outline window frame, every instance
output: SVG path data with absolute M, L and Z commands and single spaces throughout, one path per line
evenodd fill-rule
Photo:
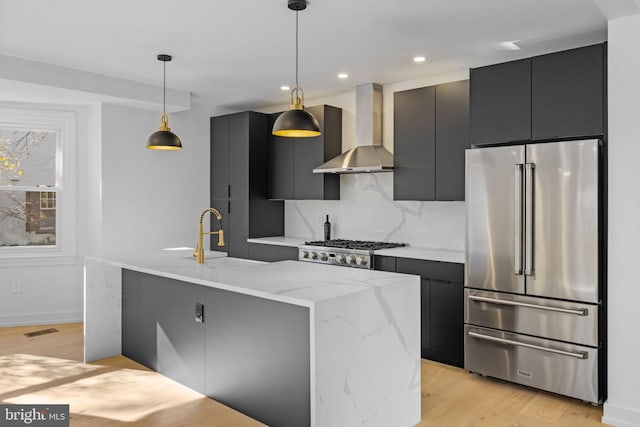
M 77 115 L 75 111 L 39 108 L 15 107 L 0 105 L 0 127 L 29 128 L 50 130 L 56 133 L 56 173 L 55 178 L 56 208 L 56 244 L 48 246 L 18 246 L 0 247 L 0 264 L 20 265 L 22 260 L 25 264 L 31 264 L 35 261 L 46 264 L 50 263 L 61 264 L 72 263 L 76 261 L 77 254 L 76 249 L 76 159 Z M 52 190 L 35 186 L 5 185 L 0 184 L 0 190 L 29 191 L 50 191 Z

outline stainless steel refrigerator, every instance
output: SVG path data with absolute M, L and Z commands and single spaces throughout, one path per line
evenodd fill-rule
M 601 143 L 598 139 L 470 149 L 466 151 L 466 206 L 467 210 L 465 278 L 465 369 L 471 372 L 502 379 L 601 404 L 603 387 L 602 310 L 602 198 L 599 190 L 601 179 Z

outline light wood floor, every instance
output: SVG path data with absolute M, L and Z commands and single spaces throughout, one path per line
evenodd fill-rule
M 83 359 L 83 332 L 81 323 L 5 328 L 0 328 L 0 367 L 3 371 L 0 381 L 0 402 L 13 403 L 71 403 L 71 426 L 172 426 L 253 427 L 261 424 L 160 375 L 122 356 L 105 359 L 89 365 L 80 363 Z M 580 427 L 601 426 L 602 409 L 574 400 L 491 379 L 473 376 L 461 369 L 429 361 L 422 360 L 422 421 L 417 426 L 571 426 Z M 22 334 L 54 327 L 60 332 L 28 338 Z

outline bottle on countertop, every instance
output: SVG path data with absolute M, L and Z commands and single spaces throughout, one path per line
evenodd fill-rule
M 324 240 L 326 241 L 331 240 L 331 224 L 329 221 L 329 215 L 326 215 L 326 219 L 324 223 Z

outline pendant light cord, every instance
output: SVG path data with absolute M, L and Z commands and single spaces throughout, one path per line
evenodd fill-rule
M 300 88 L 299 87 L 298 82 L 298 32 L 298 10 L 296 10 L 296 53 L 295 57 L 296 61 L 296 69 L 295 67 L 296 72 L 295 79 L 296 85 L 296 89 Z
M 166 113 L 166 61 L 163 61 L 163 113 L 167 114 Z

